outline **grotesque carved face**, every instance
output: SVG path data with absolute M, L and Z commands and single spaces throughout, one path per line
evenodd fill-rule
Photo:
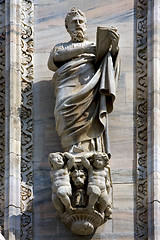
M 53 154 L 50 154 L 49 158 L 50 158 L 51 165 L 52 165 L 54 169 L 59 169 L 63 167 L 64 165 L 63 157 L 59 154 L 55 153 L 51 153 Z
M 83 188 L 86 178 L 86 175 L 84 171 L 82 170 L 74 170 L 71 175 L 72 180 L 74 184 L 77 188 Z

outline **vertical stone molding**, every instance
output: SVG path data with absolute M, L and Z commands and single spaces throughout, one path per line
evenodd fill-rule
M 5 67 L 5 75 L 6 79 L 5 86 L 5 97 L 6 101 L 5 108 L 5 215 L 4 219 L 5 225 L 5 235 L 6 239 L 32 239 L 32 211 L 33 189 L 33 183 L 32 179 L 33 171 L 32 161 L 33 153 L 33 75 L 33 2 L 28 0 L 6 0 L 5 5 L 6 46 L 5 54 L 6 58 Z M 2 94 L 1 93 L 2 98 L 4 94 L 4 85 L 3 83 L 1 88 Z M 0 192 L 4 189 L 3 184 L 0 188 Z M 3 53 L 0 59 L 4 58 Z M 0 214 L 3 212 L 0 207 Z M 0 81 L 4 80 L 1 76 Z M 4 164 L 1 160 L 0 164 Z M 3 199 L 0 199 L 2 203 Z
M 154 0 L 152 1 L 148 1 L 148 161 L 147 165 L 148 169 L 148 206 L 149 214 L 148 218 L 149 222 L 148 229 L 149 233 L 148 240 L 156 239 L 156 240 L 160 239 L 160 26 L 160 0 Z
M 137 144 L 137 239 L 159 239 L 160 237 L 160 187 L 160 130 L 160 72 L 159 68 L 160 64 L 160 31 L 159 27 L 160 23 L 160 2 L 156 0 L 151 1 L 147 0 L 138 0 L 137 3 L 137 66 L 136 64 L 137 72 L 137 140 L 136 138 Z
M 21 149 L 22 153 L 21 164 L 21 174 L 22 178 L 21 187 L 21 214 L 22 212 L 21 221 L 21 239 L 32 239 L 32 208 L 33 202 L 32 204 L 33 198 L 33 165 L 32 161 L 33 155 L 33 2 L 24 0 L 20 2 L 22 2 L 22 7 L 21 11 L 22 21 L 21 46 L 22 61 L 21 66 L 21 77 L 22 87 L 21 91 L 22 96 L 21 127 L 22 132 L 21 133 Z
M 136 7 L 137 21 L 136 26 L 137 24 L 136 38 L 137 42 L 136 71 L 136 78 L 137 82 L 136 87 L 136 138 L 137 160 L 137 207 L 136 211 L 137 215 L 136 230 L 136 239 L 148 239 L 148 194 L 147 187 L 148 189 L 147 174 L 147 112 L 148 106 L 147 108 L 148 103 L 147 98 L 148 85 L 147 60 L 147 18 L 148 4 L 148 0 L 137 0 L 136 2 L 137 6 Z
M 4 144 L 5 138 L 4 140 L 5 116 L 5 2 L 3 1 L 1 1 L 0 8 L 0 225 L 3 231 L 4 219 L 4 173 L 5 169 L 4 164 Z
M 5 84 L 5 230 L 5 238 L 14 240 L 15 239 L 20 239 L 20 194 L 21 172 L 21 121 L 20 117 L 21 107 L 21 75 L 20 71 L 21 65 L 21 50 L 20 45 L 21 41 L 21 11 L 20 0 L 5 0 L 5 14 L 6 36 L 6 48 L 5 52 L 6 56 L 5 60 L 5 75 L 6 79 Z

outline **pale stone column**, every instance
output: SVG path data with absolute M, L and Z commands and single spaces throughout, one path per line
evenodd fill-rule
M 149 224 L 148 227 L 149 237 L 148 239 L 152 240 L 156 240 L 160 239 L 160 26 L 160 0 L 153 0 L 148 2 L 148 161 L 147 165 L 148 171 L 148 220 Z
M 6 31 L 5 44 L 5 184 L 4 188 L 5 196 L 4 227 L 4 232 L 5 238 L 9 240 L 28 239 L 32 239 L 32 224 L 33 202 L 33 164 L 32 160 L 33 154 L 33 31 L 33 1 L 17 0 L 5 0 L 5 27 Z
M 21 27 L 20 0 L 6 0 L 5 5 L 5 14 L 6 36 L 6 59 L 5 64 L 6 72 L 5 70 L 6 84 L 6 94 L 5 105 L 6 109 L 5 126 L 5 202 L 4 225 L 4 230 L 6 239 L 12 240 L 16 239 L 16 240 L 20 239 L 20 199 L 21 165 L 21 122 L 20 118 L 21 96 L 21 75 L 20 71 L 21 57 L 20 39 L 21 31 Z

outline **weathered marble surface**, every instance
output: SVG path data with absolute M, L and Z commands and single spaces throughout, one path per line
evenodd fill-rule
M 98 229 L 92 239 L 134 239 L 134 189 L 135 183 L 134 174 L 134 161 L 135 157 L 133 153 L 134 142 L 133 99 L 134 78 L 133 74 L 134 68 L 134 57 L 133 53 L 134 47 L 134 1 L 121 0 L 107 1 L 101 0 L 83 1 L 61 1 L 41 0 L 35 2 L 35 69 L 34 102 L 35 106 L 34 115 L 34 189 L 34 239 L 52 239 L 56 240 L 61 239 L 81 239 L 70 232 L 57 218 L 51 199 L 51 182 L 49 174 L 50 169 L 47 157 L 50 152 L 62 151 L 59 139 L 55 131 L 54 120 L 53 116 L 54 102 L 53 96 L 54 92 L 51 81 L 52 73 L 47 68 L 47 62 L 50 50 L 56 44 L 62 40 L 69 41 L 69 36 L 66 32 L 64 26 L 64 18 L 67 12 L 74 6 L 83 10 L 88 20 L 88 35 L 90 41 L 95 41 L 95 36 L 97 25 L 109 26 L 117 26 L 120 36 L 120 52 L 122 64 L 121 67 L 121 74 L 117 90 L 117 98 L 114 111 L 110 117 L 109 122 L 109 127 L 112 155 L 111 167 L 112 171 L 113 189 L 113 220 Z

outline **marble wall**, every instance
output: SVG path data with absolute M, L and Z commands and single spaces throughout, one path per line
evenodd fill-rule
M 83 0 L 35 0 L 34 3 L 34 64 L 34 84 L 33 88 L 34 92 L 34 160 L 34 203 L 33 232 L 34 240 L 47 240 L 92 239 L 96 240 L 123 239 L 129 240 L 134 239 L 135 225 L 134 221 L 135 217 L 135 177 L 136 157 L 134 153 L 135 147 L 135 126 L 134 124 L 135 96 L 134 92 L 135 88 L 135 39 L 135 17 L 134 0 L 91 0 L 87 1 Z M 95 41 L 96 31 L 96 26 L 117 26 L 120 37 L 121 73 L 117 88 L 117 97 L 113 113 L 109 116 L 109 128 L 111 144 L 112 156 L 110 164 L 111 165 L 113 185 L 113 219 L 107 222 L 97 229 L 96 233 L 93 236 L 83 237 L 74 236 L 68 228 L 62 224 L 57 216 L 51 200 L 51 192 L 50 167 L 48 161 L 48 154 L 51 152 L 62 151 L 59 138 L 55 131 L 55 123 L 53 114 L 54 110 L 54 89 L 51 82 L 53 73 L 47 69 L 47 62 L 50 51 L 55 44 L 69 40 L 69 36 L 64 27 L 64 20 L 66 13 L 74 6 L 81 9 L 86 15 L 88 22 L 88 36 L 89 40 Z

